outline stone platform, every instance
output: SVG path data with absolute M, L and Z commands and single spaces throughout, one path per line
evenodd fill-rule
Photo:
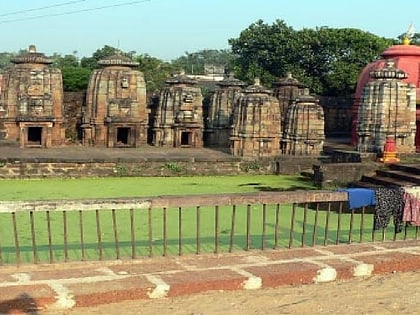
M 154 299 L 186 295 L 215 290 L 252 290 L 289 285 L 301 285 L 334 281 L 340 281 L 380 274 L 420 270 L 420 240 L 407 241 L 383 242 L 330 246 L 245 252 L 232 254 L 144 258 L 130 261 L 81 262 L 45 265 L 1 266 L 0 271 L 0 313 L 35 312 L 47 309 L 63 310 L 78 307 L 85 307 L 127 300 Z

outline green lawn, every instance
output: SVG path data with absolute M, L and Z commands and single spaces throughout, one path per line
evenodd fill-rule
M 197 252 L 197 208 L 166 209 L 166 220 L 163 220 L 165 209 L 153 209 L 151 218 L 147 209 L 119 210 L 115 211 L 115 222 L 111 210 L 87 211 L 46 212 L 42 211 L 33 213 L 33 222 L 29 212 L 16 212 L 15 219 L 11 213 L 0 213 L 0 263 L 32 262 L 35 254 L 39 262 L 64 261 L 66 255 L 69 260 L 97 260 L 102 252 L 103 259 L 115 259 L 119 251 L 119 258 L 129 258 L 134 250 L 136 257 L 152 255 L 164 255 L 165 247 L 169 255 L 192 253 Z M 218 251 L 227 252 L 229 248 L 233 230 L 232 249 L 236 251 L 246 249 L 246 227 L 249 222 L 249 231 L 250 249 L 270 248 L 280 248 L 341 243 L 348 243 L 350 239 L 357 242 L 371 240 L 373 215 L 366 213 L 363 217 L 363 230 L 361 213 L 356 213 L 352 220 L 349 212 L 342 213 L 340 217 L 336 211 L 328 212 L 324 207 L 317 213 L 313 207 L 305 208 L 301 205 L 295 206 L 295 217 L 292 221 L 293 206 L 289 204 L 280 205 L 279 209 L 274 205 L 267 205 L 263 224 L 263 205 L 253 204 L 248 210 L 246 206 L 236 206 L 234 220 L 232 206 L 219 206 L 218 226 L 216 230 L 216 207 L 203 207 L 199 209 L 200 227 L 199 239 L 200 252 L 215 252 L 215 235 L 218 230 Z M 33 200 L 101 198 L 213 193 L 228 193 L 293 190 L 298 189 L 313 189 L 312 185 L 295 176 L 213 176 L 211 177 L 119 178 L 20 180 L 0 180 L 0 187 L 3 200 Z M 392 225 L 383 233 L 388 241 L 393 237 Z M 416 230 L 411 228 L 408 232 L 408 238 L 415 238 Z M 375 233 L 376 240 L 382 239 L 381 230 Z M 405 235 L 401 233 L 396 238 L 402 239 Z M 115 235 L 119 239 L 116 247 Z M 151 236 L 153 243 L 148 243 Z M 102 245 L 98 246 L 99 237 Z M 350 230 L 351 219 L 353 224 Z M 133 222 L 133 235 L 131 228 Z
M 122 177 L 67 179 L 7 180 L 0 180 L 1 199 L 4 201 L 9 200 L 32 200 L 67 199 L 105 198 L 155 196 L 160 195 L 172 195 L 218 193 L 241 193 L 262 191 L 279 190 L 314 189 L 312 183 L 305 181 L 302 177 L 294 176 L 261 175 L 259 176 L 214 176 L 192 177 Z

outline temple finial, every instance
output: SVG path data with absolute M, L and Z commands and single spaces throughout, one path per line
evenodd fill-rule
M 411 40 L 414 36 L 415 32 L 415 29 L 413 23 L 411 23 L 408 29 L 404 35 L 403 40 L 403 44 L 405 45 L 409 45 L 411 41 Z

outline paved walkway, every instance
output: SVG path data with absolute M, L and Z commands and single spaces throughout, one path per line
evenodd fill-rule
M 185 295 L 212 290 L 251 290 L 288 285 L 306 284 L 335 281 L 386 273 L 420 270 L 420 240 L 366 244 L 358 244 L 321 247 L 244 252 L 235 254 L 145 258 L 132 261 L 83 262 L 47 265 L 0 266 L 0 313 L 17 312 L 34 312 L 44 309 L 67 309 L 75 307 L 91 306 L 127 300 L 144 299 L 155 299 Z

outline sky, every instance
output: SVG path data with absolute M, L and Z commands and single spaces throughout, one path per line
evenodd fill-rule
M 196 52 L 205 49 L 230 49 L 228 39 L 239 37 L 241 32 L 260 19 L 270 25 L 278 19 L 297 30 L 325 26 L 335 28 L 357 28 L 383 37 L 394 38 L 406 31 L 412 23 L 420 33 L 420 0 L 385 1 L 381 0 L 138 0 L 1 0 L 0 5 L 0 52 L 16 52 L 22 49 L 26 49 L 32 44 L 36 45 L 38 51 L 50 56 L 56 53 L 63 55 L 75 53 L 78 58 L 91 56 L 93 52 L 107 45 L 118 48 L 125 52 L 134 51 L 138 54 L 146 54 L 167 61 L 173 60 L 188 53 Z

